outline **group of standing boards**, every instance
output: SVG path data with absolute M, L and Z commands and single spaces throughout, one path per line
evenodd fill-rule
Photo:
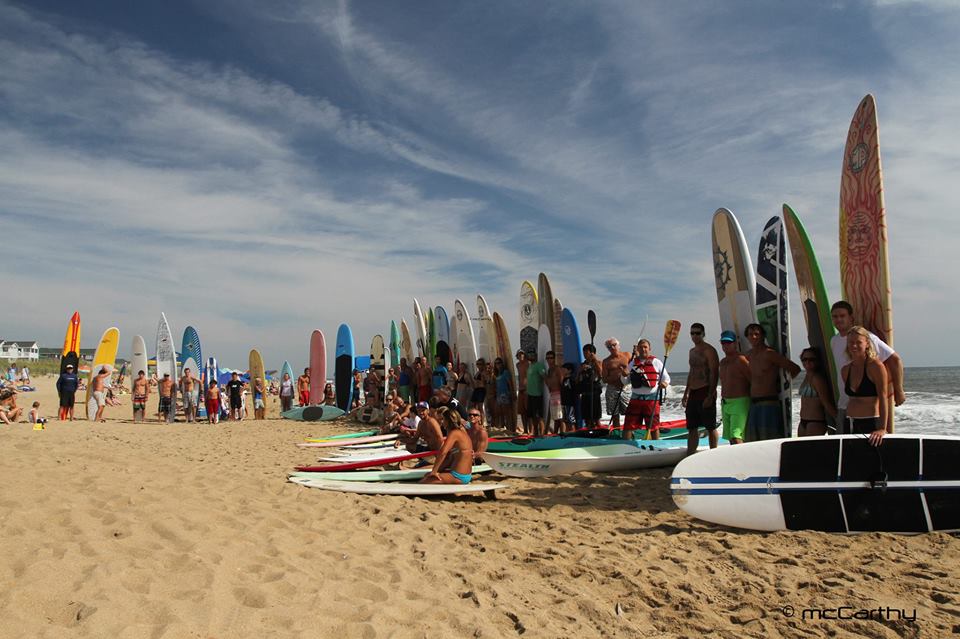
M 731 210 L 718 208 L 712 221 L 712 251 L 725 357 L 718 369 L 723 392 L 722 413 L 727 438 L 735 442 L 792 436 L 791 381 L 802 369 L 790 360 L 786 241 L 788 237 L 809 344 L 800 354 L 806 376 L 799 390 L 801 400 L 800 435 L 825 434 L 829 432 L 865 434 L 878 446 L 885 433 L 893 432 L 893 406 L 904 403 L 902 361 L 893 350 L 892 295 L 888 263 L 886 214 L 884 205 L 875 99 L 869 94 L 859 104 L 848 131 L 840 187 L 839 245 L 842 300 L 831 305 L 811 241 L 798 215 L 784 203 L 781 216 L 772 217 L 763 228 L 754 270 L 740 225 Z

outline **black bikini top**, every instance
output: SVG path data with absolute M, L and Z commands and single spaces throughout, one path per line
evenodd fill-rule
M 852 372 L 852 365 L 845 380 L 845 392 L 848 397 L 878 397 L 877 389 L 873 381 L 869 379 L 866 373 L 866 367 L 864 367 L 863 375 L 856 391 L 853 390 L 850 385 L 850 375 Z

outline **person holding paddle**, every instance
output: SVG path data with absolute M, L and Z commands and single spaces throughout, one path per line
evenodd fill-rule
M 634 439 L 634 431 L 640 428 L 646 429 L 650 439 L 659 439 L 661 389 L 665 390 L 670 384 L 670 376 L 665 370 L 663 362 L 652 355 L 651 343 L 643 337 L 635 346 L 627 374 L 632 387 L 631 399 L 626 410 L 623 426 L 623 435 L 625 439 Z

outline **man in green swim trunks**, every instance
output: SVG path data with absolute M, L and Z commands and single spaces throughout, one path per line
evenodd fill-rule
M 725 356 L 719 363 L 719 377 L 722 391 L 721 410 L 723 429 L 722 436 L 732 444 L 742 444 L 750 407 L 750 365 L 746 357 L 738 351 L 737 336 L 732 330 L 722 331 L 720 339 L 722 349 Z
M 745 433 L 745 441 L 749 442 L 770 439 L 778 439 L 784 436 L 783 412 L 780 405 L 779 388 L 780 370 L 784 371 L 793 379 L 801 372 L 801 368 L 765 343 L 765 332 L 761 324 L 751 323 L 745 330 L 745 335 L 752 346 L 748 356 L 751 374 L 750 385 L 751 406 Z

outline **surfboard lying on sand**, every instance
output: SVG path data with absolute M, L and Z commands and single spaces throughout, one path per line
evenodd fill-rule
M 346 433 L 318 438 L 307 438 L 305 441 L 309 443 L 313 442 L 317 442 L 365 437 L 375 435 L 380 432 L 377 430 L 368 430 L 355 433 Z
M 542 477 L 571 474 L 579 472 L 605 472 L 671 466 L 686 457 L 686 440 L 661 441 L 657 440 L 642 441 L 623 441 L 618 443 L 515 453 L 484 453 L 484 460 L 496 471 L 508 476 L 523 477 Z M 709 446 L 708 439 L 700 439 L 700 448 Z
M 494 491 L 508 487 L 508 484 L 498 483 L 442 484 L 398 483 L 341 481 L 329 480 L 322 478 L 296 478 L 289 481 L 307 487 L 348 493 L 411 496 L 428 496 L 482 493 L 485 497 L 492 498 L 496 497 Z
M 389 434 L 385 435 L 372 435 L 372 436 L 335 440 L 323 442 L 312 442 L 298 443 L 297 446 L 303 448 L 333 448 L 350 447 L 362 444 L 380 442 L 388 442 L 397 439 L 397 434 Z
M 336 406 L 320 405 L 313 406 L 295 407 L 288 411 L 281 413 L 281 418 L 297 421 L 327 421 L 336 419 L 346 414 L 343 410 Z
M 337 463 L 324 466 L 301 466 L 295 467 L 295 470 L 302 472 L 332 472 L 352 470 L 389 464 L 436 455 L 438 451 L 428 451 L 417 453 L 402 453 L 398 450 L 396 456 L 388 458 L 380 458 L 371 460 L 355 461 L 344 463 Z
M 430 466 L 414 469 L 361 471 L 325 473 L 322 478 L 339 481 L 371 482 L 378 481 L 386 482 L 395 481 L 417 481 L 427 475 L 431 470 Z M 472 466 L 472 474 L 484 474 L 492 472 L 492 468 L 485 464 Z M 317 478 L 315 473 L 291 473 L 290 479 Z
M 828 532 L 888 532 L 911 533 L 959 530 L 960 522 L 960 437 L 907 435 L 887 435 L 879 447 L 872 447 L 865 435 L 837 435 L 763 441 L 714 449 L 693 455 L 676 465 L 671 480 L 671 493 L 676 504 L 693 517 L 721 525 L 764 531 L 787 530 L 814 530 Z

